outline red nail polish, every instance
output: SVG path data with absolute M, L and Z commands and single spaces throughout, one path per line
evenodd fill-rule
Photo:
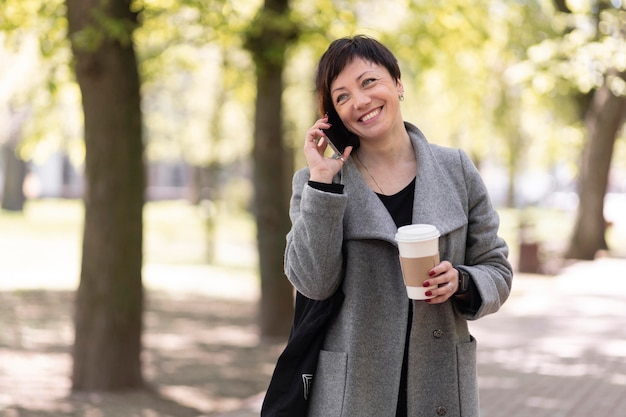
M 435 275 L 435 271 L 430 270 L 432 271 L 429 272 L 429 276 L 431 276 L 431 277 Z
M 427 303 L 431 303 L 431 299 L 425 299 L 424 301 Z
M 431 286 L 429 281 L 424 281 L 423 283 L 423 287 L 429 287 Z
M 428 297 L 432 296 L 432 292 L 431 291 L 427 291 L 426 293 L 425 291 L 425 295 Z

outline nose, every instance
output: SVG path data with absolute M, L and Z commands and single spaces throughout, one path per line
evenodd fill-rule
M 367 106 L 371 101 L 370 97 L 365 93 L 361 92 L 359 92 L 355 94 L 354 99 L 354 105 L 355 109 L 361 109 Z

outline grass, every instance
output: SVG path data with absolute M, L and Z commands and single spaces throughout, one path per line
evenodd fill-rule
M 148 262 L 165 263 L 207 263 L 208 217 L 202 208 L 182 201 L 147 202 L 144 211 L 144 254 Z M 35 242 L 39 240 L 54 241 L 62 245 L 76 246 L 82 239 L 82 232 L 84 211 L 81 200 L 43 199 L 28 201 L 23 212 L 0 211 L 0 231 L 5 239 L 10 236 L 11 242 L 20 241 Z M 249 214 L 225 207 L 217 208 L 217 217 L 212 231 L 214 240 L 226 245 L 253 245 L 254 235 L 254 222 Z M 225 260 L 218 256 L 217 262 Z
M 146 261 L 150 263 L 171 264 L 203 264 L 208 263 L 236 267 L 251 267 L 257 264 L 254 244 L 255 228 L 252 217 L 247 213 L 231 209 L 225 206 L 212 208 L 212 216 L 209 210 L 200 206 L 195 206 L 182 201 L 147 202 L 144 214 L 145 246 L 144 246 Z
M 536 242 L 540 244 L 540 250 L 543 261 L 552 263 L 562 257 L 567 248 L 573 229 L 576 213 L 562 210 L 537 207 L 531 207 L 523 210 L 507 208 L 499 208 L 498 212 L 501 218 L 501 224 L 500 233 L 510 246 L 511 260 L 515 267 L 522 235 L 530 242 Z M 608 255 L 616 257 L 626 257 L 626 223 L 622 222 L 614 225 L 607 230 L 606 238 L 610 250 Z M 521 223 L 528 225 L 526 231 L 522 233 Z
M 58 285 L 65 288 L 76 284 L 80 268 L 84 210 L 81 200 L 42 199 L 28 201 L 23 212 L 0 211 L 0 287 L 46 287 L 53 288 Z M 144 266 L 208 266 L 218 268 L 222 273 L 242 271 L 248 275 L 255 274 L 257 262 L 254 221 L 249 214 L 226 207 L 218 207 L 212 234 L 208 233 L 206 212 L 201 208 L 182 201 L 147 202 L 144 211 Z

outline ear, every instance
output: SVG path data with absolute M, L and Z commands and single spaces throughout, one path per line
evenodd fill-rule
M 398 79 L 396 82 L 397 89 L 398 93 L 398 96 L 403 96 L 404 92 L 404 88 L 401 79 Z

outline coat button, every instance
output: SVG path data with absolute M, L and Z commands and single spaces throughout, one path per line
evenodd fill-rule
M 438 339 L 443 337 L 444 334 L 442 330 L 441 329 L 437 329 L 433 331 L 433 337 Z
M 446 407 L 440 406 L 436 408 L 437 415 L 442 416 L 446 415 L 447 414 L 447 410 Z

